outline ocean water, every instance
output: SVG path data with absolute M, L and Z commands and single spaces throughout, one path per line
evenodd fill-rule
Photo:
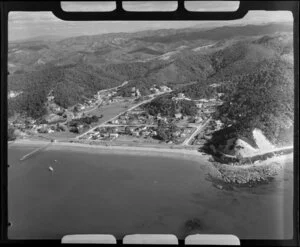
M 189 234 L 195 233 L 212 234 L 234 234 L 241 239 L 290 239 L 293 235 L 292 229 L 293 223 L 293 170 L 292 163 L 287 163 L 284 170 L 271 183 L 248 188 L 234 188 L 230 190 L 218 190 L 207 178 L 207 167 L 195 161 L 163 157 L 124 155 L 83 152 L 74 152 L 63 148 L 59 150 L 44 150 L 23 161 L 18 160 L 24 155 L 30 152 L 34 148 L 26 146 L 11 146 L 8 153 L 9 161 L 8 187 L 9 221 L 13 224 L 9 227 L 8 234 L 10 239 L 59 239 L 68 234 L 112 234 L 119 240 L 126 234 L 143 233 L 175 234 L 179 239 L 183 239 Z M 53 166 L 53 173 L 49 172 L 48 166 Z

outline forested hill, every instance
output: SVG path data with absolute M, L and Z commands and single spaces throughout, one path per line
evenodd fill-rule
M 257 25 L 235 26 L 230 26 L 218 27 L 213 29 L 207 30 L 198 30 L 187 32 L 179 32 L 174 34 L 166 35 L 154 35 L 148 36 L 141 38 L 137 38 L 140 40 L 150 42 L 157 42 L 166 43 L 177 42 L 181 40 L 186 40 L 191 41 L 200 39 L 214 40 L 218 40 L 229 39 L 238 36 L 251 36 L 272 34 L 276 32 L 293 32 L 293 26 L 288 23 L 284 23 L 280 24 L 276 23 L 277 24 Z
M 33 41 L 13 43 L 9 45 L 9 53 L 8 66 L 10 74 L 8 78 L 8 89 L 13 91 L 24 92 L 15 98 L 9 100 L 9 113 L 20 112 L 37 118 L 44 114 L 42 107 L 50 90 L 53 90 L 56 102 L 60 106 L 67 107 L 82 101 L 86 97 L 90 97 L 99 90 L 122 84 L 126 79 L 131 81 L 117 93 L 127 97 L 132 87 L 136 87 L 144 95 L 148 94 L 150 89 L 154 84 L 159 85 L 165 84 L 173 88 L 179 86 L 183 92 L 192 98 L 201 97 L 213 93 L 207 86 L 212 83 L 218 83 L 224 81 L 230 81 L 233 76 L 255 73 L 264 60 L 276 60 L 278 56 L 285 62 L 291 64 L 293 60 L 292 55 L 292 24 L 285 24 L 275 23 L 266 25 L 249 25 L 241 27 L 236 26 L 215 28 L 211 30 L 205 30 L 193 28 L 181 30 L 161 30 L 133 33 L 110 34 L 69 38 L 58 42 L 51 41 Z M 193 86 L 186 86 L 192 82 L 196 82 Z
M 255 128 L 262 130 L 268 139 L 275 144 L 287 142 L 291 145 L 293 140 L 292 136 L 287 137 L 284 132 L 293 126 L 294 118 L 294 76 L 293 65 L 279 58 L 275 59 L 262 61 L 257 67 L 257 71 L 250 73 L 232 77 L 232 79 L 226 86 L 221 89 L 224 94 L 223 98 L 224 104 L 218 108 L 216 118 L 220 118 L 224 125 L 233 129 L 236 134 L 253 139 L 252 132 Z
M 29 117 L 38 118 L 45 114 L 45 104 L 47 97 L 51 89 L 55 98 L 55 103 L 65 108 L 84 101 L 85 97 L 92 97 L 97 91 L 114 86 L 120 85 L 121 81 L 116 76 L 106 73 L 99 69 L 83 64 L 76 64 L 78 65 L 66 66 L 47 66 L 40 70 L 36 71 L 28 72 L 21 74 L 16 74 L 9 77 L 9 90 L 18 91 L 22 91 L 22 94 L 13 99 L 9 100 L 9 115 L 13 115 L 15 112 L 26 113 Z

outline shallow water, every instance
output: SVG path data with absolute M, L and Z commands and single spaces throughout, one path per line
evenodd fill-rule
M 67 150 L 45 150 L 23 161 L 19 160 L 23 155 L 29 153 L 34 148 L 26 146 L 10 146 L 9 151 L 9 219 L 12 224 L 9 228 L 9 239 L 43 238 L 50 239 L 58 239 L 67 234 L 107 233 L 112 234 L 121 239 L 125 234 L 142 233 L 166 233 L 175 234 L 180 239 L 191 233 L 235 234 L 242 239 L 292 239 L 293 199 L 293 175 L 292 162 L 286 165 L 284 171 L 275 178 L 271 183 L 257 186 L 252 188 L 234 188 L 230 190 L 218 190 L 207 178 L 207 166 L 202 165 L 195 161 L 162 157 L 153 157 L 82 152 L 74 152 Z M 51 165 L 54 169 L 53 175 L 47 168 Z

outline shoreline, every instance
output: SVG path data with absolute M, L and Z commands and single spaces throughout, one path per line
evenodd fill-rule
M 93 154 L 103 154 L 130 155 L 137 156 L 162 157 L 185 160 L 196 162 L 200 165 L 205 167 L 207 174 L 218 189 L 226 188 L 226 185 L 251 185 L 269 181 L 277 176 L 288 162 L 293 162 L 293 153 L 275 156 L 259 162 L 255 164 L 239 165 L 231 165 L 210 161 L 210 155 L 203 154 L 196 150 L 177 149 L 173 148 L 153 147 L 116 146 L 109 146 L 80 143 L 62 142 L 53 142 L 29 140 L 18 140 L 11 144 L 10 147 L 16 145 L 23 145 L 36 146 L 39 150 L 43 144 L 46 148 L 46 150 L 53 150 L 57 151 L 64 150 L 74 152 L 89 152 Z
M 63 148 L 68 151 L 75 152 L 85 152 L 107 154 L 133 155 L 136 156 L 150 156 L 155 157 L 160 156 L 172 158 L 178 158 L 191 160 L 199 162 L 200 164 L 207 165 L 211 163 L 208 159 L 209 159 L 209 155 L 202 154 L 196 150 L 179 149 L 162 147 L 151 147 L 123 146 L 107 146 L 103 145 L 67 142 L 54 142 L 47 146 L 47 150 L 60 150 Z M 50 143 L 46 141 L 37 140 L 39 141 L 31 140 L 18 140 L 11 144 L 10 143 L 10 147 L 17 145 L 22 145 L 35 146 L 40 147 L 40 145 L 47 145 Z

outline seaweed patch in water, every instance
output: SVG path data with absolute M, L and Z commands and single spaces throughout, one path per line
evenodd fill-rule
M 188 220 L 185 222 L 185 229 L 188 231 L 203 230 L 203 228 L 201 220 L 197 218 L 192 218 L 194 219 Z

